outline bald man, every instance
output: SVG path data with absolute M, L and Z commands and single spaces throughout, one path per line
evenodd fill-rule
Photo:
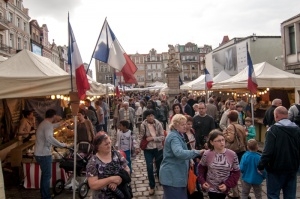
M 267 194 L 268 198 L 280 198 L 280 190 L 284 191 L 283 192 L 283 198 L 296 198 L 297 180 L 297 171 L 299 167 L 300 157 L 300 129 L 295 123 L 291 122 L 288 118 L 288 112 L 286 108 L 282 106 L 278 106 L 274 111 L 274 118 L 276 123 L 270 127 L 267 131 L 266 135 L 265 146 L 259 163 L 257 167 L 259 171 L 266 169 L 267 173 Z
M 269 127 L 275 123 L 274 116 L 274 112 L 275 108 L 282 105 L 282 100 L 277 98 L 272 101 L 272 105 L 265 113 L 265 115 L 263 121 L 264 125 L 268 128 Z

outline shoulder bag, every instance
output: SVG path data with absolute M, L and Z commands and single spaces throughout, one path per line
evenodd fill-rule
M 140 146 L 141 150 L 145 150 L 146 149 L 149 142 L 150 141 L 147 141 L 146 137 L 147 139 L 146 134 L 146 126 L 144 125 L 145 132 L 140 142 Z

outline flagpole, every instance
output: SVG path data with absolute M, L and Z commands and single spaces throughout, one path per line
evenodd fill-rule
M 71 44 L 70 46 L 70 26 L 69 15 L 69 11 L 68 13 L 68 48 L 70 48 Z M 71 78 L 71 90 L 73 93 L 73 73 L 72 64 L 68 64 L 70 65 L 70 70 L 71 68 L 70 72 Z M 68 60 L 68 63 L 71 63 L 71 60 Z M 69 57 L 68 55 L 68 58 L 71 58 L 71 56 Z M 69 53 L 69 49 L 68 50 Z
M 87 75 L 92 59 L 93 59 L 93 55 L 96 49 L 99 39 L 101 35 L 101 33 L 102 31 L 107 18 L 108 17 L 106 17 L 101 29 L 100 33 L 98 37 L 97 41 L 92 54 L 90 61 L 87 68 L 86 73 Z
M 253 99 L 254 101 L 254 95 L 252 95 L 251 98 L 251 112 L 252 124 L 254 127 L 254 108 L 252 107 L 254 107 L 253 103 L 254 105 Z
M 76 178 L 76 173 L 77 157 L 77 116 L 74 116 L 74 149 L 73 153 L 74 159 L 73 167 L 74 165 L 73 172 L 72 187 L 73 195 L 73 199 L 76 199 L 76 190 L 77 188 L 76 181 L 77 183 Z

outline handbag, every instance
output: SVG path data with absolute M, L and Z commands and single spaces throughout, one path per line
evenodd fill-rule
M 145 132 L 145 133 L 140 142 L 140 146 L 141 150 L 145 150 L 146 149 L 149 142 L 150 141 L 147 141 L 146 137 L 147 139 L 146 134 L 146 127 L 144 124 Z
M 245 151 L 245 146 L 243 142 L 241 141 L 242 137 L 239 135 L 238 134 L 236 126 L 233 123 L 232 125 L 234 128 L 234 141 L 230 144 L 228 148 L 232 150 L 237 153 L 239 153 Z
M 193 194 L 195 191 L 196 187 L 196 183 L 197 177 L 194 172 L 194 167 L 190 167 L 188 175 L 188 188 L 189 194 Z

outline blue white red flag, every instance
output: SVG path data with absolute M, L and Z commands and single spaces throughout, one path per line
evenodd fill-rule
M 210 89 L 212 88 L 213 80 L 210 74 L 206 68 L 204 69 L 205 73 L 205 80 L 206 86 L 209 90 Z
M 73 70 L 73 75 L 75 74 L 76 79 L 76 83 L 78 94 L 78 96 L 80 100 L 85 99 L 86 95 L 86 91 L 90 89 L 90 84 L 89 84 L 84 65 L 82 61 L 82 59 L 75 38 L 70 22 L 68 22 L 69 30 L 69 38 L 68 57 L 68 64 L 70 65 L 72 72 Z
M 253 66 L 253 65 L 248 49 L 248 44 L 247 46 L 247 56 L 248 72 L 248 80 L 247 89 L 250 90 L 251 93 L 255 94 L 257 91 L 258 84 L 257 83 L 255 73 Z
M 136 66 L 130 58 L 125 52 L 121 46 L 115 35 L 111 29 L 106 19 L 105 20 L 97 42 L 95 50 L 93 54 L 93 58 L 94 58 L 105 63 L 106 63 L 117 70 L 121 71 L 124 79 L 125 83 L 132 83 L 132 84 L 137 82 L 135 76 L 134 78 L 134 74 L 137 70 Z

